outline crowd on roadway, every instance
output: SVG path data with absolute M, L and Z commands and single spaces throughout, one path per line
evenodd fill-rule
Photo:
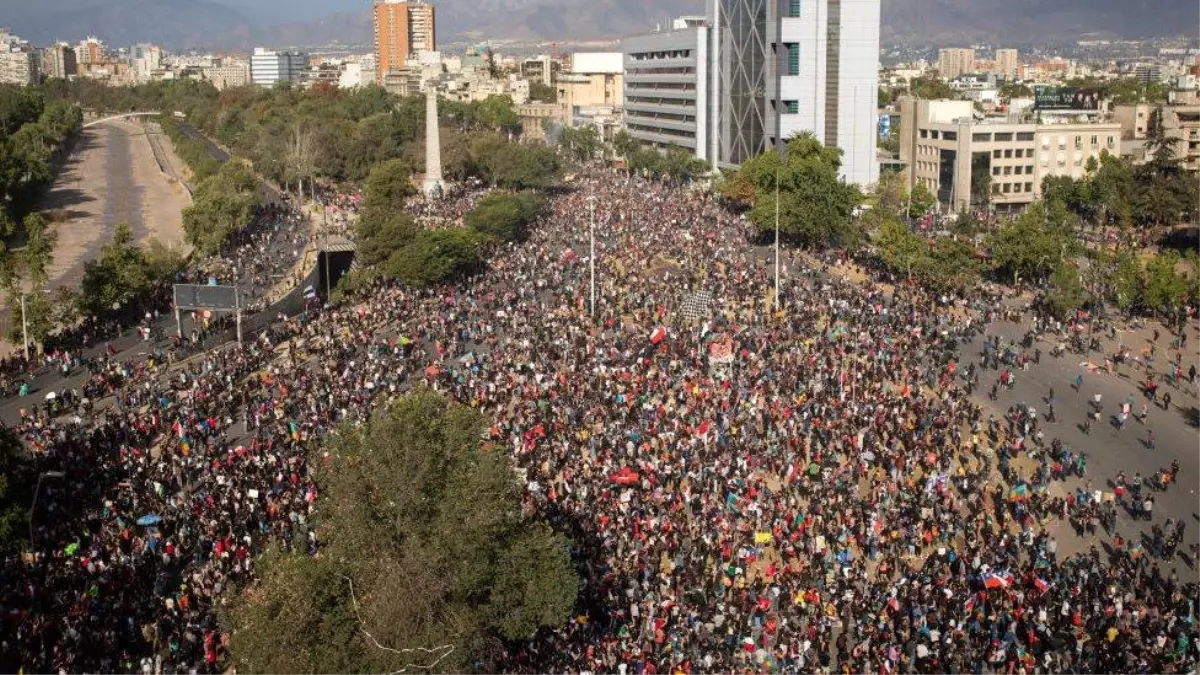
M 420 383 L 490 413 L 490 442 L 507 450 L 519 471 L 526 511 L 569 533 L 583 580 L 578 611 L 567 626 L 515 648 L 501 667 L 514 672 L 690 673 L 695 672 L 1193 672 L 1200 650 L 1195 607 L 1200 588 L 1166 569 L 1167 529 L 1182 535 L 1182 522 L 1162 525 L 1162 547 L 1123 545 L 1060 556 L 1059 540 L 1100 527 L 1121 544 L 1111 502 L 1088 486 L 1050 489 L 1056 481 L 1086 482 L 1086 455 L 1053 438 L 1037 409 L 1025 404 L 988 412 L 967 394 L 984 369 L 1003 369 L 1028 348 L 962 349 L 1006 314 L 999 296 L 940 297 L 903 284 L 855 283 L 788 260 L 780 312 L 773 307 L 771 258 L 747 243 L 749 224 L 710 195 L 600 171 L 551 199 L 527 241 L 500 250 L 481 277 L 419 292 L 383 282 L 304 321 L 282 319 L 245 346 L 207 353 L 181 366 L 99 360 L 85 393 L 67 392 L 64 404 L 29 406 L 16 430 L 36 448 L 43 483 L 33 512 L 32 553 L 0 567 L 0 668 L 30 671 L 221 671 L 224 637 L 213 615 L 222 593 L 253 577 L 255 557 L 272 538 L 295 550 L 320 551 L 319 489 L 306 459 L 334 423 L 366 419 L 376 405 Z M 596 199 L 597 260 L 595 317 L 590 312 L 587 223 L 589 195 Z M 1117 504 L 1146 501 L 1141 482 Z M 273 253 L 251 245 L 247 260 Z

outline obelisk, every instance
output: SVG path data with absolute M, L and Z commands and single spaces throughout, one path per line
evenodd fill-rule
M 437 93 L 436 87 L 430 85 L 426 91 L 426 161 L 423 191 L 427 198 L 436 198 L 441 196 L 443 191 L 442 168 L 440 153 L 440 138 L 438 122 Z

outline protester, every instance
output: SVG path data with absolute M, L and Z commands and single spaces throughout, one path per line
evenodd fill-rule
M 417 291 L 380 281 L 353 301 L 274 326 L 239 348 L 210 352 L 172 370 L 156 358 L 140 364 L 100 361 L 83 392 L 59 404 L 32 406 L 17 429 L 38 451 L 39 471 L 64 471 L 62 481 L 46 481 L 34 515 L 34 560 L 9 559 L 3 567 L 0 666 L 12 670 L 216 672 L 224 668 L 221 631 L 213 616 L 223 592 L 254 577 L 255 558 L 270 539 L 309 554 L 320 550 L 319 490 L 305 458 L 335 423 L 365 421 L 375 406 L 423 384 L 490 414 L 489 442 L 510 454 L 522 479 L 525 509 L 571 535 L 583 582 L 577 616 L 565 627 L 513 648 L 504 663 L 513 672 L 1147 672 L 1192 672 L 1197 661 L 1196 584 L 1165 573 L 1140 546 L 1059 558 L 1056 523 L 1111 530 L 1115 507 L 1082 488 L 1052 498 L 1050 482 L 1085 476 L 1086 456 L 1045 435 L 1037 409 L 1021 402 L 999 421 L 971 401 L 965 389 L 979 374 L 958 350 L 1004 312 L 994 294 L 956 302 L 909 285 L 846 282 L 788 260 L 783 312 L 772 311 L 770 259 L 745 242 L 751 226 L 708 194 L 598 171 L 552 199 L 527 241 L 498 250 L 486 273 L 457 285 Z M 588 196 L 596 199 L 596 316 L 589 315 Z M 455 227 L 463 204 L 453 199 L 419 206 L 426 223 Z M 990 340 L 981 367 L 1016 366 L 1023 348 Z M 694 309 L 698 290 L 712 293 L 712 307 Z M 1129 504 L 1151 501 L 1139 488 Z

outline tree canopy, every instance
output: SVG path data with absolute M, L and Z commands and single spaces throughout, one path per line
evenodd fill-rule
M 327 447 L 310 450 L 322 496 L 313 520 L 323 542 L 320 556 L 275 551 L 256 564 L 260 578 L 223 611 L 222 621 L 231 631 L 230 662 L 242 672 L 393 672 L 411 663 L 431 672 L 459 672 L 476 666 L 489 670 L 489 647 L 501 640 L 530 638 L 541 628 L 563 625 L 574 606 L 579 582 L 567 551 L 570 542 L 544 524 L 522 516 L 519 489 L 503 449 L 480 444 L 485 421 L 480 411 L 454 404 L 427 390 L 417 390 L 376 413 L 366 426 L 342 426 Z
M 465 225 L 489 241 L 496 242 L 508 242 L 524 239 L 528 225 L 538 216 L 545 204 L 544 197 L 535 193 L 525 193 L 513 194 L 495 193 L 484 197 L 473 210 L 467 213 L 464 218 Z
M 193 194 L 193 203 L 183 210 L 183 225 L 189 242 L 202 254 L 216 253 L 227 237 L 249 225 L 257 207 L 261 204 L 262 196 L 257 179 L 240 161 L 230 161 L 222 165 L 218 172 L 200 182 Z
M 776 176 L 779 182 L 779 216 L 781 236 L 790 242 L 808 246 L 846 246 L 855 243 L 860 235 L 851 218 L 854 210 L 863 200 L 857 187 L 839 178 L 841 151 L 836 148 L 822 146 L 811 133 L 805 132 L 792 137 L 787 144 L 786 159 L 782 159 L 775 149 L 747 161 L 722 188 L 725 196 L 735 199 L 752 193 L 750 217 L 760 233 L 767 237 L 774 236 Z

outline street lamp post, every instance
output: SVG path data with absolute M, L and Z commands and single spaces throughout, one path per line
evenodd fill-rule
M 588 199 L 590 215 L 589 236 L 589 263 L 590 285 L 590 314 L 594 319 L 595 313 L 596 298 L 595 275 L 595 202 L 596 198 L 593 194 L 586 198 Z
M 775 184 L 775 195 L 774 234 L 775 238 L 774 245 L 774 271 L 775 275 L 774 294 L 774 309 L 778 312 L 780 308 L 780 192 L 779 188 L 780 176 L 780 165 L 782 162 L 782 152 L 779 155 L 779 162 L 776 167 Z
M 28 516 L 29 524 L 30 546 L 32 547 L 34 540 L 34 517 L 41 484 L 44 479 L 61 479 L 66 475 L 61 471 L 47 471 L 39 474 L 35 487 L 35 491 Z

